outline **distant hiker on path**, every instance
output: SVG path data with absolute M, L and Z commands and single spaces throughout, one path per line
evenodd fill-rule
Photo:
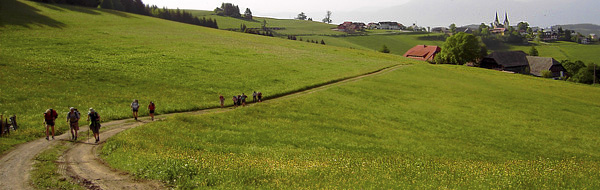
M 234 108 L 237 107 L 237 100 L 236 96 L 233 96 L 232 100 L 233 102 Z
M 225 107 L 224 106 L 224 103 L 225 99 L 223 95 L 219 94 L 221 95 L 219 96 L 221 108 Z
M 149 114 L 151 117 L 152 121 L 154 121 L 155 105 L 151 100 L 148 106 Z
M 257 102 L 257 93 L 255 90 L 252 95 L 253 97 L 253 102 Z
M 90 130 L 94 131 L 93 132 L 94 138 L 96 139 L 95 143 L 98 143 L 99 141 L 99 130 L 101 126 L 100 123 L 100 116 L 93 108 L 89 108 L 88 117 L 87 116 L 87 121 L 90 121 Z
M 137 99 L 134 99 L 130 106 L 132 108 L 133 116 L 137 122 L 137 120 L 139 107 L 140 107 Z
M 45 123 L 46 127 L 46 140 L 49 140 L 49 129 L 51 126 L 52 130 L 52 138 L 54 141 L 55 131 L 54 127 L 55 125 L 55 121 L 58 116 L 57 112 L 51 108 L 47 110 L 46 110 L 44 114 Z
M 258 92 L 257 97 L 258 95 L 258 102 L 262 102 L 262 92 Z
M 241 98 L 242 102 L 242 104 L 245 108 L 247 96 L 243 93 L 242 94 Z
M 68 112 L 66 120 L 70 127 L 70 131 L 72 135 L 72 139 L 70 140 L 76 141 L 78 137 L 79 123 L 80 115 L 78 111 L 73 107 L 71 107 L 70 110 L 70 112 Z

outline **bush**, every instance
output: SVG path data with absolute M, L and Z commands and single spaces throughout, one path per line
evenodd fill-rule
M 553 73 L 551 71 L 547 70 L 541 72 L 542 76 L 542 77 L 547 78 L 551 78 L 553 77 Z
M 390 52 L 389 48 L 385 45 L 384 44 L 380 50 L 380 52 L 385 53 L 390 53 Z

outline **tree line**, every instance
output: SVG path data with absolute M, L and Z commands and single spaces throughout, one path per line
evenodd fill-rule
M 180 9 L 172 10 L 165 8 L 159 8 L 155 5 L 150 6 L 143 3 L 142 0 L 33 0 L 35 1 L 47 3 L 66 4 L 79 6 L 92 7 L 98 7 L 106 9 L 110 9 L 132 13 L 137 14 L 155 17 L 173 21 L 196 25 L 208 27 L 218 29 L 218 25 L 216 19 L 210 19 L 203 18 L 201 19 L 196 16 L 194 16 L 190 13 Z

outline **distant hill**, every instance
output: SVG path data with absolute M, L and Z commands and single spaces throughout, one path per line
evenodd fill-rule
M 567 25 L 556 25 L 552 27 L 561 27 L 564 29 L 574 30 L 575 31 L 580 33 L 584 35 L 595 34 L 600 34 L 600 25 L 590 24 L 571 24 Z

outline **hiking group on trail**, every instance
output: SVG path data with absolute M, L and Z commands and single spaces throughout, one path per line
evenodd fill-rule
M 66 121 L 69 126 L 72 137 L 71 140 L 73 141 L 77 141 L 79 134 L 78 135 L 79 127 L 79 120 L 81 119 L 81 115 L 77 108 L 70 107 L 68 112 L 66 116 Z M 44 123 L 46 127 L 46 140 L 50 140 L 50 127 L 53 141 L 55 138 L 55 131 L 54 127 L 55 125 L 55 121 L 58 117 L 58 113 L 52 108 L 49 108 L 43 113 L 44 117 Z M 101 126 L 100 122 L 101 120 L 100 114 L 93 109 L 94 108 L 89 108 L 89 111 L 87 115 L 87 119 L 90 123 L 89 127 L 92 132 L 95 139 L 95 143 L 98 143 L 100 141 L 99 134 L 99 130 Z M 136 98 L 130 105 L 132 109 L 134 119 L 137 121 L 139 107 L 139 103 Z M 154 102 L 150 101 L 148 108 L 150 117 L 154 122 L 154 115 L 156 108 Z M 89 130 L 88 132 L 88 138 L 89 136 Z
M 246 101 L 247 97 L 243 92 L 241 95 L 233 96 L 233 98 L 232 99 L 234 108 L 238 107 L 239 106 L 246 106 Z M 262 94 L 263 93 L 254 91 L 253 94 L 253 102 L 262 102 Z M 221 107 L 224 107 L 224 98 L 221 94 L 219 98 L 221 102 Z

